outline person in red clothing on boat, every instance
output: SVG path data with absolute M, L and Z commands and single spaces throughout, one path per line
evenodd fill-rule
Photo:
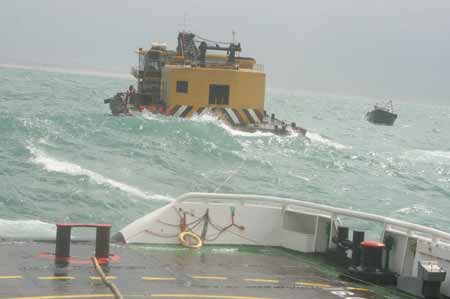
M 129 103 L 132 98 L 136 95 L 136 91 L 133 85 L 130 85 L 129 88 L 126 93 L 125 104 L 126 106 Z

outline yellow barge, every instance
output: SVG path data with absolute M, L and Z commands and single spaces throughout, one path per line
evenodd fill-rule
M 119 93 L 104 102 L 110 104 L 112 115 L 129 114 L 133 111 L 148 111 L 176 117 L 188 117 L 210 113 L 215 115 L 233 127 L 247 131 L 268 131 L 282 135 L 296 132 L 304 135 L 306 131 L 292 122 L 279 121 L 272 113 L 269 117 L 264 108 L 265 96 L 265 80 L 266 76 L 262 65 L 256 63 L 254 58 L 240 56 L 241 48 L 241 43 L 229 43 L 213 42 L 202 38 L 192 33 L 183 31 L 178 34 L 178 45 L 176 50 L 169 50 L 165 44 L 152 44 L 150 49 L 139 48 L 137 52 L 138 56 L 138 65 L 132 68 L 132 75 L 137 79 L 137 92 L 131 85 L 127 92 Z M 212 51 L 218 51 L 223 53 L 209 53 Z

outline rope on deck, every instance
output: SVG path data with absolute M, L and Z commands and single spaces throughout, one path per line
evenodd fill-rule
M 102 282 L 110 289 L 116 299 L 123 299 L 123 297 L 119 290 L 114 283 L 108 281 L 103 271 L 98 262 L 97 258 L 94 256 L 92 259 L 94 265 L 97 272 L 101 278 Z

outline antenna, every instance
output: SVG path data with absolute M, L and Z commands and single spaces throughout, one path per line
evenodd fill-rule
M 232 41 L 233 47 L 236 43 L 236 32 L 233 28 L 232 33 Z M 240 52 L 239 50 L 236 54 L 236 56 L 238 56 L 239 58 L 240 54 Z M 240 47 L 240 44 L 239 45 Z
M 183 23 L 177 25 L 182 26 L 182 30 L 183 32 L 187 32 L 188 24 L 189 26 L 188 22 L 188 18 L 189 16 L 187 12 L 184 12 L 183 19 Z

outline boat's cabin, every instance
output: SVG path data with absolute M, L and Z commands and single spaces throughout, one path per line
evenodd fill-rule
M 377 110 L 381 110 L 386 111 L 392 113 L 394 112 L 392 101 L 388 101 L 384 103 L 377 103 L 374 105 L 374 109 Z

